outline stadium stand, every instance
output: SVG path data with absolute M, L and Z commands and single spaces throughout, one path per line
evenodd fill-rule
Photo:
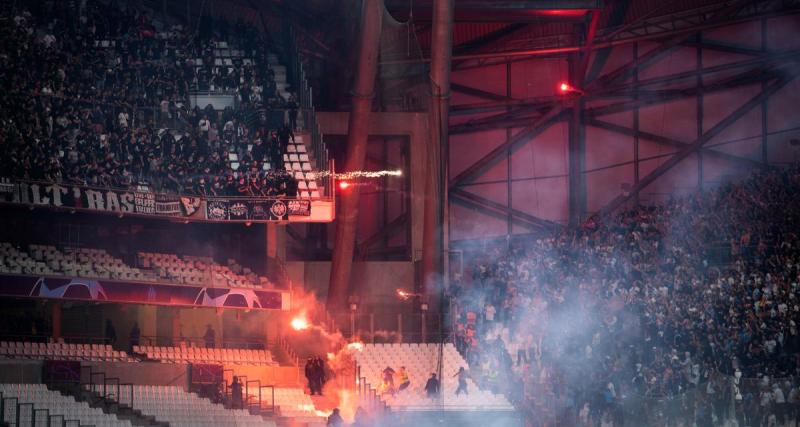
M 60 360 L 122 362 L 137 362 L 134 358 L 128 356 L 125 352 L 114 350 L 111 345 L 94 344 L 52 343 L 21 342 L 17 341 L 13 342 L 0 341 L 0 357 L 12 359 Z
M 165 363 L 214 363 L 259 365 L 276 366 L 277 364 L 273 359 L 271 353 L 267 350 L 203 348 L 184 347 L 133 346 L 133 352 L 146 355 L 149 359 L 158 360 Z
M 299 423 L 306 423 L 310 426 L 326 425 L 324 419 L 317 414 L 314 404 L 309 395 L 305 394 L 304 390 L 299 388 L 295 388 L 275 387 L 275 405 L 279 414 L 283 417 L 290 418 Z M 251 395 L 251 400 L 257 396 Z M 271 395 L 266 398 L 271 400 Z
M 780 407 L 788 396 L 798 396 L 797 378 L 800 341 L 796 321 L 800 307 L 797 302 L 800 256 L 796 227 L 799 213 L 800 168 L 761 171 L 721 187 L 672 200 L 660 206 L 638 206 L 601 221 L 591 221 L 552 237 L 489 250 L 474 260 L 471 278 L 451 289 L 458 307 L 457 343 L 481 386 L 503 390 L 517 397 L 525 408 L 550 408 L 554 416 L 571 396 L 579 398 L 571 413 L 585 406 L 597 419 L 607 410 L 618 415 L 624 396 L 634 396 L 659 409 L 682 396 L 701 405 L 720 420 L 729 415 L 721 400 L 727 396 L 737 401 L 739 425 L 760 423 L 758 405 Z M 693 406 L 687 406 L 683 412 L 693 414 Z
M 200 285 L 209 282 L 216 286 L 221 286 L 235 288 L 256 288 L 269 287 L 270 283 L 267 278 L 258 276 L 249 269 L 241 266 L 232 259 L 228 259 L 228 266 L 216 264 L 211 257 L 193 257 L 189 256 L 179 257 L 173 254 L 168 254 L 141 252 L 138 254 L 142 267 L 147 268 L 152 268 L 161 279 L 180 283 Z
M 455 395 L 457 382 L 453 377 L 461 367 L 468 367 L 467 363 L 452 344 L 443 345 L 442 387 L 441 385 L 442 400 L 428 398 L 423 388 L 431 373 L 437 372 L 439 344 L 365 344 L 363 350 L 354 354 L 361 371 L 361 376 L 381 392 L 383 370 L 390 367 L 397 372 L 402 365 L 406 368 L 411 384 L 407 389 L 399 392 L 394 396 L 383 394 L 384 401 L 394 410 L 439 410 L 443 407 L 447 410 L 512 410 L 513 408 L 504 396 L 479 389 L 472 380 L 468 379 L 468 394 Z M 395 379 L 395 387 L 400 384 Z
M 87 402 L 78 402 L 71 397 L 65 396 L 58 392 L 47 389 L 44 384 L 0 384 L 0 391 L 4 398 L 16 397 L 20 403 L 32 403 L 36 409 L 47 409 L 50 415 L 62 415 L 64 418 L 57 421 L 62 423 L 67 420 L 79 420 L 81 425 L 93 425 L 97 427 L 128 427 L 132 425 L 130 421 L 123 421 L 118 419 L 113 415 L 104 413 L 100 408 L 91 408 Z M 16 406 L 9 404 L 5 406 L 3 420 L 9 425 L 32 425 L 31 411 L 27 409 L 20 409 L 20 419 L 19 424 L 16 421 Z M 36 426 L 45 425 L 50 425 L 48 420 L 37 417 Z
M 0 242 L 0 273 L 124 280 L 219 287 L 261 289 L 274 287 L 273 283 L 267 278 L 256 274 L 248 268 L 242 266 L 232 259 L 227 259 L 227 265 L 218 264 L 211 257 L 197 257 L 145 252 L 138 253 L 140 267 L 126 265 L 122 260 L 111 255 L 102 249 L 80 248 L 66 248 L 62 251 L 51 245 L 29 245 L 26 250 L 6 242 Z
M 312 174 L 312 154 L 301 135 L 294 136 L 298 106 L 288 88 L 286 70 L 261 32 L 241 24 L 233 27 L 224 40 L 200 36 L 181 26 L 151 19 L 149 13 L 141 10 L 122 11 L 98 1 L 88 1 L 82 18 L 61 4 L 33 9 L 5 7 L 1 18 L 8 23 L 0 31 L 4 43 L 0 48 L 0 57 L 9 77 L 0 86 L 0 106 L 10 114 L 8 125 L 1 128 L 3 140 L 8 141 L 0 166 L 5 176 L 30 180 L 117 188 L 145 184 L 158 191 L 211 196 L 281 196 L 320 197 L 320 192 Z M 213 94 L 231 94 L 236 99 L 227 106 L 191 105 L 198 90 Z M 26 143 L 34 138 L 39 141 L 35 149 Z M 284 128 L 285 116 L 294 129 Z
M 272 421 L 268 421 L 260 416 L 251 414 L 245 409 L 229 409 L 175 386 L 150 386 L 138 385 L 133 387 L 133 408 L 140 411 L 146 415 L 154 416 L 158 421 L 168 422 L 170 426 L 181 427 L 230 425 L 245 427 L 273 427 L 277 425 Z M 130 401 L 131 388 L 120 388 L 119 401 Z M 96 386 L 96 391 L 100 391 L 102 386 Z

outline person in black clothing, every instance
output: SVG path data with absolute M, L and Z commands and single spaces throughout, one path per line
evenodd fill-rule
M 455 393 L 457 397 L 462 391 L 468 395 L 467 382 L 468 374 L 466 370 L 462 367 L 460 367 L 458 372 L 453 376 L 458 378 L 458 387 Z
M 138 324 L 138 322 L 135 322 L 131 330 L 130 335 L 130 340 L 131 350 L 134 346 L 138 346 L 140 341 L 140 330 Z
M 327 422 L 327 426 L 334 427 L 339 427 L 344 425 L 344 421 L 339 412 L 339 408 L 335 408 L 330 416 L 328 417 Z
M 283 158 L 283 152 L 281 149 L 281 144 L 277 132 L 272 132 L 269 143 L 268 150 L 270 154 L 270 162 L 274 170 L 284 170 L 285 168 Z
M 105 330 L 105 334 L 106 344 L 114 345 L 116 342 L 116 332 L 114 327 L 110 319 L 106 320 Z
M 298 193 L 298 184 L 296 179 L 289 174 L 287 174 L 285 180 L 285 188 L 286 188 L 285 192 L 287 197 L 297 197 Z
M 317 357 L 315 361 L 314 368 L 315 372 L 316 388 L 317 394 L 321 396 L 326 379 L 325 366 L 324 362 L 321 357 Z
M 437 378 L 435 373 L 432 373 L 424 388 L 426 392 L 428 398 L 434 399 L 438 396 L 439 392 L 440 384 Z
M 204 339 L 206 347 L 209 348 L 214 348 L 215 344 L 215 333 L 210 324 L 209 324 L 204 335 Z
M 315 394 L 316 388 L 315 374 L 314 365 L 314 358 L 309 357 L 305 366 L 305 376 L 307 379 L 309 389 L 312 396 Z
M 231 385 L 231 393 L 232 404 L 233 408 L 243 409 L 242 385 L 237 376 L 233 376 L 233 381 Z
M 289 140 L 293 143 L 295 142 L 294 134 L 292 129 L 285 122 L 282 127 L 279 129 L 278 133 L 281 144 L 281 146 L 285 153 L 288 148 Z
M 287 107 L 288 107 L 288 111 L 289 127 L 294 131 L 297 127 L 298 105 L 293 94 L 289 99 Z

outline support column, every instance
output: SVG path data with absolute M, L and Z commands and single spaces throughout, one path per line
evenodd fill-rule
M 62 322 L 62 307 L 60 302 L 54 301 L 52 303 L 52 338 L 54 342 L 58 342 L 58 339 L 61 338 Z
M 140 345 L 159 345 L 156 340 L 157 332 L 157 325 L 158 307 L 153 305 L 139 305 L 137 308 L 137 317 L 140 330 Z
M 431 94 L 429 113 L 430 140 L 428 146 L 427 160 L 428 172 L 425 188 L 425 200 L 423 218 L 422 258 L 421 263 L 421 294 L 438 295 L 439 286 L 445 286 L 446 275 L 444 255 L 449 248 L 448 217 L 448 161 L 449 157 L 448 144 L 448 122 L 450 87 L 450 77 L 452 49 L 453 13 L 453 0 L 436 0 L 433 4 L 430 78 Z
M 265 238 L 266 242 L 266 269 L 268 277 L 275 277 L 279 276 L 279 264 L 283 258 L 285 260 L 285 229 L 284 227 L 270 221 L 266 226 Z
M 349 118 L 346 159 L 344 173 L 363 169 L 365 163 L 369 122 L 378 60 L 382 21 L 382 16 L 384 11 L 383 0 L 363 0 L 362 7 L 360 45 L 359 55 L 352 98 L 352 107 Z M 354 249 L 358 214 L 359 192 L 357 187 L 352 187 L 347 191 L 342 192 L 340 198 L 340 210 L 337 215 L 335 243 L 332 261 L 327 306 L 329 310 L 344 308 L 346 304 Z
M 583 172 L 585 160 L 585 148 L 583 114 L 583 101 L 582 96 L 576 96 L 572 101 L 572 114 L 569 126 L 568 152 L 569 158 L 569 225 L 574 226 L 580 224 L 585 213 L 586 207 L 586 190 Z M 570 59 L 570 81 L 576 87 L 581 87 L 582 77 L 579 73 L 580 58 L 573 55 Z
M 278 225 L 271 222 L 266 224 L 266 236 L 267 256 L 269 259 L 273 259 L 277 257 L 277 229 Z

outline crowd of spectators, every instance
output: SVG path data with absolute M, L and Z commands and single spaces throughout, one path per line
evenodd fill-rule
M 457 344 L 482 385 L 509 392 L 535 423 L 549 421 L 548 425 L 620 426 L 640 423 L 662 426 L 721 426 L 724 420 L 739 426 L 785 425 L 786 419 L 797 419 L 799 410 L 800 340 L 796 323 L 800 318 L 800 240 L 797 233 L 800 222 L 800 167 L 757 172 L 744 179 L 673 200 L 658 206 L 636 206 L 607 219 L 591 220 L 576 229 L 566 229 L 551 237 L 486 249 L 474 261 L 469 274 L 449 289 L 458 306 Z
M 99 1 L 89 0 L 76 7 L 77 2 L 0 2 L 0 108 L 4 113 L 0 121 L 1 168 L 3 177 L 103 187 L 122 187 L 143 182 L 158 190 L 191 194 L 224 195 L 290 195 L 297 190 L 291 173 L 284 171 L 283 155 L 293 128 L 268 122 L 269 111 L 288 112 L 286 122 L 296 123 L 297 105 L 292 96 L 285 100 L 279 93 L 267 56 L 275 50 L 266 34 L 240 22 L 236 24 L 218 23 L 213 31 L 197 32 L 181 25 L 152 20 L 145 11 L 123 10 Z M 191 107 L 189 94 L 196 89 L 235 94 L 236 108 Z M 221 64 L 214 55 L 221 41 L 242 54 Z M 231 167 L 231 156 L 237 158 L 237 167 Z

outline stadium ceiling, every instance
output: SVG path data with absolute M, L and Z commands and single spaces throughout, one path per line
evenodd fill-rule
M 496 0 L 455 0 L 455 7 L 454 18 L 455 22 L 540 22 L 545 18 L 549 21 L 573 21 L 582 19 L 589 11 L 603 8 L 605 2 L 601 0 L 516 0 L 510 1 Z M 385 0 L 385 6 L 396 18 L 403 19 L 407 18 L 412 10 L 415 21 L 423 22 L 430 21 L 432 8 L 433 0 Z

